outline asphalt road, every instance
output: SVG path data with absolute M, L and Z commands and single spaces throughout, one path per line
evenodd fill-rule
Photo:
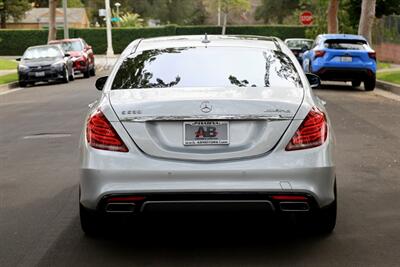
M 125 266 L 167 265 L 172 266 L 244 266 L 248 265 L 277 266 L 399 266 L 400 246 L 400 170 L 399 166 L 400 130 L 400 97 L 395 100 L 384 97 L 376 92 L 366 92 L 343 86 L 330 86 L 317 90 L 317 94 L 327 102 L 327 107 L 333 122 L 337 140 L 338 206 L 339 210 L 337 227 L 332 235 L 325 237 L 312 236 L 292 230 L 290 225 L 248 220 L 240 218 L 217 222 L 207 218 L 199 221 L 162 219 L 137 225 L 128 225 L 99 239 L 87 238 L 80 230 L 78 212 L 78 144 L 81 128 L 88 105 L 99 95 L 94 86 L 95 79 L 79 79 L 72 83 L 36 86 L 0 96 L 0 266 Z

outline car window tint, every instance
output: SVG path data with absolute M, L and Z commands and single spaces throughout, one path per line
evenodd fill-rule
M 308 49 L 311 48 L 313 41 L 305 40 L 288 40 L 286 43 L 289 48 L 292 49 L 301 49 L 305 47 Z
M 331 49 L 350 50 L 366 50 L 367 48 L 367 44 L 365 41 L 359 40 L 326 40 L 324 44 L 325 47 Z
M 179 87 L 271 87 L 301 87 L 301 80 L 290 58 L 281 52 L 269 50 L 252 48 L 222 47 L 186 47 L 184 48 L 171 48 L 142 51 L 125 59 L 119 69 L 112 84 L 112 89 L 156 88 Z

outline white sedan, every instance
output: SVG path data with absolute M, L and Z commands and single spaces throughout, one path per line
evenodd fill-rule
M 205 36 L 166 37 L 136 40 L 127 47 L 119 59 L 109 77 L 98 78 L 96 85 L 103 94 L 89 111 L 80 145 L 81 153 L 80 212 L 82 229 L 88 234 L 97 234 L 101 232 L 105 215 L 126 214 L 133 217 L 162 212 L 230 212 L 253 211 L 261 213 L 292 214 L 306 220 L 311 228 L 320 232 L 329 233 L 334 229 L 336 218 L 336 180 L 333 156 L 333 132 L 323 102 L 314 95 L 311 88 L 319 85 L 319 78 L 311 74 L 305 75 L 295 57 L 281 40 L 273 37 L 238 36 Z

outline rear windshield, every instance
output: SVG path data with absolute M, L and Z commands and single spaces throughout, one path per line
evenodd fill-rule
M 177 87 L 268 87 L 272 86 L 283 87 L 301 87 L 301 80 L 291 60 L 283 52 L 262 49 L 250 48 L 224 47 L 186 47 L 184 48 L 171 48 L 142 51 L 124 60 L 117 73 L 112 85 L 112 89 L 158 88 Z
M 61 43 L 61 45 L 64 51 L 68 52 L 73 51 L 79 51 L 83 50 L 83 46 L 81 42 L 78 40 L 74 41 L 65 41 Z
M 325 47 L 328 48 L 332 49 L 349 50 L 365 50 L 367 49 L 367 45 L 366 41 L 360 40 L 328 40 L 326 41 L 325 42 Z

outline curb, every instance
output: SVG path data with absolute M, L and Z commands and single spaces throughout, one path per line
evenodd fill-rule
M 379 80 L 376 80 L 376 85 L 377 87 L 386 91 L 388 91 L 398 95 L 400 95 L 400 85 L 394 84 L 392 83 Z
M 19 83 L 17 82 L 11 82 L 11 83 L 0 85 L 0 92 L 8 90 L 14 89 L 18 87 L 19 87 Z

